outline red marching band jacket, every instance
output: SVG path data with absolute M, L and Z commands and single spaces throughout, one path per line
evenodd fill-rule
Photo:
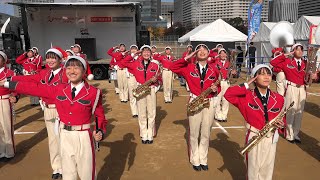
M 0 74 L 0 79 L 1 81 L 7 78 L 7 77 L 11 77 L 14 76 L 14 72 L 6 67 L 5 67 L 3 71 Z M 2 87 L 0 87 L 0 96 L 8 95 L 10 94 L 14 96 L 18 96 L 18 94 L 17 93 L 10 90 L 6 88 Z
M 71 84 L 60 84 L 56 86 L 50 86 L 39 83 L 29 82 L 15 82 L 11 81 L 9 87 L 19 93 L 24 94 L 41 97 L 49 99 L 53 99 L 56 105 L 57 111 L 59 115 L 60 121 L 67 125 L 75 126 L 76 125 L 81 125 L 90 124 L 91 120 L 92 112 L 96 97 L 98 89 L 90 85 L 86 81 L 84 86 L 72 101 L 71 94 Z M 98 118 L 98 124 L 99 128 L 103 130 L 104 134 L 106 131 L 107 121 L 104 114 L 104 110 L 102 104 L 102 96 L 100 92 L 100 96 L 95 110 L 93 114 Z
M 216 67 L 208 63 L 207 66 L 208 66 L 205 78 L 204 79 L 203 88 L 201 89 L 200 80 L 201 82 L 200 73 L 195 65 L 197 64 L 190 63 L 183 58 L 173 62 L 170 68 L 171 71 L 179 75 L 183 76 L 186 80 L 189 86 L 190 92 L 198 97 L 202 92 L 211 87 L 211 85 L 217 81 L 219 76 L 219 72 L 216 68 Z M 210 98 L 219 93 L 221 89 L 221 88 L 218 84 L 218 92 L 212 93 L 206 98 Z
M 171 54 L 169 58 L 167 55 L 160 55 L 162 56 L 157 56 L 154 60 L 160 61 L 159 62 L 163 65 L 161 66 L 165 69 L 168 69 L 168 71 L 172 63 L 175 58 L 174 58 Z
M 152 83 L 152 86 L 157 86 L 162 83 L 161 82 L 160 80 L 159 80 L 161 76 L 161 72 L 158 64 L 152 61 L 150 61 L 146 71 L 146 78 L 145 75 L 144 66 L 142 58 L 138 58 L 138 59 L 134 61 L 132 56 L 130 55 L 129 55 L 121 61 L 122 66 L 128 68 L 129 72 L 133 74 L 139 84 L 143 84 L 147 81 L 149 80 L 157 74 L 157 82 Z
M 48 82 L 51 75 L 51 69 L 49 69 L 48 68 L 40 71 L 38 74 L 26 76 L 13 76 L 11 77 L 11 81 L 26 82 L 40 83 L 49 87 L 53 87 L 56 86 L 60 84 L 66 84 L 68 83 L 68 79 L 65 72 L 65 69 L 61 68 L 61 69 L 54 77 L 49 84 L 49 82 Z M 43 97 L 42 100 L 45 104 L 53 104 L 55 103 L 55 99 Z
M 109 49 L 107 53 L 109 55 L 113 58 L 114 58 L 116 63 L 118 63 L 115 65 L 118 65 L 120 69 L 124 69 L 125 68 L 122 63 L 120 63 L 124 56 L 125 55 L 121 52 L 114 52 L 113 53 L 114 49 L 113 47 Z
M 294 58 L 290 59 L 291 58 L 286 58 L 283 54 L 276 57 L 270 61 L 270 64 L 279 71 L 280 70 L 282 70 L 285 74 L 287 80 L 294 83 L 298 85 L 303 85 L 305 84 L 304 79 L 305 74 L 306 62 L 305 60 L 301 59 L 301 68 L 299 72 L 298 67 L 298 66 L 295 59 Z
M 259 99 L 254 90 L 246 89 L 247 88 L 243 85 L 238 85 L 228 88 L 224 96 L 228 102 L 232 104 L 237 107 L 247 123 L 252 126 L 259 130 L 261 130 L 265 125 L 264 109 L 260 99 Z M 281 95 L 270 90 L 267 107 L 268 111 L 268 117 L 269 121 L 275 118 L 281 111 L 284 105 L 284 99 Z M 285 118 L 283 120 L 286 124 Z
M 215 64 L 215 65 L 217 68 L 218 69 L 220 68 L 221 76 L 222 74 L 222 79 L 227 80 L 229 78 L 228 75 L 228 74 L 230 63 L 228 60 L 225 60 L 224 66 L 221 60 L 219 59 Z M 218 67 L 219 65 L 219 68 Z
M 42 68 L 42 60 L 41 62 L 40 58 L 35 58 L 37 57 L 32 58 L 28 58 L 26 55 L 26 53 L 23 54 L 17 57 L 16 62 L 17 63 L 23 66 L 24 70 L 28 72 L 30 74 L 32 73 L 30 72 L 38 73 Z

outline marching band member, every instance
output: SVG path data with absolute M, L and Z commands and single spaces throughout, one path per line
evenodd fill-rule
M 138 116 L 138 110 L 136 98 L 133 96 L 133 92 L 132 92 L 137 86 L 137 82 L 135 76 L 134 77 L 133 72 L 131 69 L 127 68 L 128 72 L 128 85 L 129 97 L 130 105 L 132 116 L 132 117 L 137 118 Z M 131 61 L 137 61 L 139 57 L 136 53 L 138 50 L 138 46 L 136 45 L 131 45 L 130 48 L 130 55 L 129 55 L 124 59 L 129 58 L 133 60 Z M 125 62 L 128 60 L 124 60 L 121 62 Z
M 281 111 L 284 104 L 284 98 L 277 93 L 273 92 L 268 88 L 272 80 L 272 72 L 269 66 L 261 64 L 253 68 L 251 75 L 252 79 L 245 83 L 238 86 L 229 87 L 224 96 L 232 104 L 237 107 L 243 116 L 247 124 L 246 143 L 248 143 L 254 136 L 258 135 L 258 133 L 268 122 L 276 117 Z M 278 131 L 269 134 L 256 145 L 251 151 L 246 154 L 247 176 L 247 180 L 256 180 L 260 179 L 267 180 L 272 180 L 275 159 L 276 147 L 279 136 Z M 281 119 L 277 124 L 280 129 L 284 126 L 285 122 Z M 249 85 L 253 83 L 255 87 L 254 89 L 249 89 Z
M 304 78 L 306 74 L 305 70 L 306 66 L 306 61 L 302 59 L 303 53 L 303 46 L 298 43 L 292 46 L 290 55 L 281 54 L 277 56 L 272 60 L 271 60 L 270 64 L 275 68 L 281 69 L 284 73 L 287 80 L 286 84 L 285 103 L 287 107 L 293 100 L 295 102 L 294 106 L 289 110 L 286 116 L 287 122 L 286 135 L 286 139 L 291 143 L 301 143 L 301 140 L 298 135 L 301 127 L 302 116 L 306 99 L 306 88 Z M 313 74 L 311 79 L 315 79 L 315 75 Z M 288 57 L 293 54 L 293 59 Z
M 164 97 L 165 103 L 172 103 L 173 89 L 173 79 L 174 77 L 172 72 L 169 68 L 175 58 L 171 55 L 171 51 L 172 51 L 171 47 L 167 46 L 165 49 L 165 55 L 160 56 L 155 59 L 156 60 L 157 60 L 161 63 L 163 68 L 162 75 L 163 85 Z
M 183 53 L 182 58 L 183 58 L 190 54 L 190 52 L 191 54 L 193 50 L 193 46 L 189 44 L 187 47 L 187 50 Z M 185 79 L 181 76 L 179 76 L 180 81 L 180 85 L 182 86 L 186 86 L 186 89 L 188 93 L 190 90 L 188 85 L 185 81 Z M 195 59 L 194 56 L 193 59 Z M 193 61 L 192 63 L 194 63 Z
M 94 78 L 94 76 L 91 71 L 90 66 L 87 59 L 87 55 L 83 53 L 82 52 L 81 46 L 79 44 L 75 44 L 72 49 L 72 51 L 73 51 L 75 55 L 82 57 L 84 59 L 85 59 L 87 65 L 86 70 L 87 68 L 86 76 L 87 74 L 87 79 L 89 80 L 93 80 Z
M 285 92 L 285 82 L 286 80 L 284 72 L 279 68 L 275 68 L 274 66 L 273 71 L 275 74 L 276 72 L 276 89 L 277 91 L 280 95 L 284 96 Z M 283 49 L 281 48 L 276 48 L 272 50 L 273 57 L 275 57 L 281 54 L 282 52 L 283 54 Z
M 45 84 L 32 82 L 17 82 L 13 81 L 7 82 L 1 81 L 0 85 L 24 94 L 34 95 L 54 100 L 60 121 L 57 121 L 55 130 L 60 136 L 60 143 L 61 161 L 64 180 L 77 180 L 78 176 L 83 180 L 96 179 L 95 166 L 95 154 L 93 138 L 97 141 L 100 141 L 106 131 L 106 126 L 107 122 L 104 115 L 104 110 L 102 104 L 102 98 L 101 91 L 83 80 L 84 79 L 87 65 L 85 60 L 79 56 L 70 56 L 65 65 L 66 75 L 71 83 L 67 84 L 59 84 L 55 86 L 49 86 Z M 92 114 L 96 116 L 98 123 L 97 123 L 99 130 L 95 131 L 90 129 L 91 119 Z
M 189 155 L 190 161 L 195 171 L 208 170 L 207 157 L 208 154 L 209 140 L 211 129 L 214 119 L 214 115 L 217 101 L 213 97 L 218 93 L 218 87 L 214 84 L 218 79 L 219 73 L 217 69 L 212 65 L 207 62 L 209 55 L 209 48 L 204 44 L 200 44 L 194 49 L 196 50 L 184 58 L 173 62 L 170 68 L 173 72 L 184 77 L 189 85 L 190 89 L 190 102 L 198 96 L 203 92 L 209 88 L 212 88 L 213 92 L 209 94 L 206 98 L 209 98 L 210 104 L 209 108 L 204 108 L 199 112 L 193 115 L 189 115 L 189 128 L 190 132 L 189 143 Z M 195 54 L 198 62 L 195 64 L 189 62 L 191 57 L 193 57 Z M 200 142 L 198 141 L 200 132 Z
M 18 57 L 17 56 L 16 63 L 17 63 L 23 66 L 23 74 L 26 75 L 30 75 L 37 74 L 42 68 L 42 63 L 39 58 L 35 58 L 35 52 L 33 49 L 29 49 L 29 50 Z M 39 97 L 36 97 L 30 96 L 31 105 L 34 106 L 40 105 L 39 104 Z
M 32 48 L 34 51 L 34 57 L 38 59 L 39 59 L 40 63 L 41 67 L 42 65 L 43 59 L 41 55 L 39 55 L 39 51 L 37 47 L 32 47 Z
M 159 77 L 161 73 L 158 62 L 153 60 L 152 57 L 151 46 L 145 45 L 140 48 L 139 54 L 141 52 L 141 58 L 133 62 L 133 57 L 129 58 L 125 58 L 122 63 L 126 67 L 131 71 L 135 77 L 138 83 L 138 85 L 142 85 L 148 81 L 152 81 L 150 86 L 151 92 L 146 96 L 137 99 L 138 111 L 138 116 L 140 131 L 140 135 L 143 144 L 153 144 L 153 137 L 155 136 L 156 132 L 155 120 L 156 114 L 156 95 L 157 87 L 159 83 Z
M 119 46 L 119 52 L 112 52 L 116 49 L 118 49 L 118 46 L 113 47 L 108 50 L 108 54 L 116 60 L 118 68 L 117 71 L 117 79 L 119 91 L 119 97 L 121 102 L 126 103 L 127 103 L 128 99 L 128 81 L 125 68 L 121 62 L 121 59 L 122 61 L 126 49 L 125 44 L 121 43 Z
M 65 52 L 67 53 L 67 56 L 75 56 L 75 54 L 71 49 L 67 49 Z
M 216 62 L 216 65 L 219 70 L 220 71 L 222 76 L 220 81 L 221 91 L 218 95 L 217 98 L 217 102 L 218 102 L 215 114 L 215 119 L 219 121 L 220 122 L 227 122 L 227 116 L 229 108 L 229 103 L 224 97 L 224 95 L 226 91 L 230 86 L 229 77 L 228 72 L 229 74 L 230 63 L 228 59 L 227 61 L 227 55 L 228 57 L 226 50 L 223 48 L 221 48 L 218 52 L 219 57 L 219 61 Z
M 1 87 L 0 88 L 0 104 L 1 108 L 0 119 L 0 135 L 1 133 L 0 140 L 0 159 L 2 159 L 9 160 L 15 156 L 14 132 L 13 123 L 13 113 L 11 103 L 16 103 L 18 99 L 18 95 L 5 88 Z M 14 75 L 14 72 L 6 67 L 7 60 L 7 55 L 2 51 L 0 51 L 0 79 L 1 81 L 9 77 Z
M 61 49 L 62 48 L 57 47 L 53 47 L 46 52 L 46 63 L 48 68 L 41 70 L 38 74 L 26 76 L 13 76 L 8 80 L 16 82 L 25 82 L 40 83 L 48 87 L 55 87 L 61 84 L 68 84 L 68 79 L 65 74 L 65 72 L 61 66 L 62 59 L 67 56 L 66 52 Z M 55 98 L 47 98 L 43 97 L 42 101 L 44 113 L 44 118 L 47 131 L 48 135 L 48 140 L 50 159 L 51 166 L 53 170 L 52 179 L 62 179 L 62 172 L 60 151 L 59 144 L 59 136 L 56 136 L 54 132 L 55 119 L 58 117 L 58 114 L 55 103 Z
M 160 55 L 161 57 L 161 53 L 155 52 L 157 51 L 157 47 L 158 46 L 154 45 L 151 47 L 152 51 L 152 58 L 155 59 L 159 57 Z
M 219 55 L 218 56 L 218 52 L 222 47 L 223 49 L 223 45 L 221 44 L 217 44 L 216 47 L 211 50 L 210 51 L 209 57 L 214 58 L 214 59 L 218 57 Z
M 113 57 L 111 57 L 110 65 L 109 70 L 113 70 L 117 71 L 119 67 L 118 67 L 116 59 Z M 120 90 L 119 92 L 118 83 L 118 82 L 117 80 L 113 80 L 115 89 L 115 93 L 118 94 L 119 94 Z M 119 49 L 115 49 L 114 52 L 119 52 Z
M 182 58 L 183 58 L 190 54 L 191 52 L 192 54 L 193 46 L 191 45 L 187 45 L 187 48 L 185 52 L 183 53 Z

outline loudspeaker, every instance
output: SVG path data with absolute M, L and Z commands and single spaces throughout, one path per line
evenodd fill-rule
M 140 32 L 139 36 L 140 34 L 140 39 L 138 41 L 138 46 L 140 47 L 144 45 L 150 45 L 150 32 L 148 31 L 140 31 L 139 34 Z

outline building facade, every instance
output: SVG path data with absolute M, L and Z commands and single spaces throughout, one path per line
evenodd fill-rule
M 273 0 L 271 1 L 270 2 L 270 12 L 269 21 L 272 22 L 287 21 L 291 22 L 295 22 L 298 18 L 298 12 L 299 0 Z M 315 2 L 317 1 L 312 1 Z
M 248 10 L 251 0 L 232 0 L 234 1 L 226 0 L 187 0 L 180 2 L 178 0 L 177 5 L 182 5 L 182 18 L 176 18 L 175 21 L 181 21 L 184 25 L 188 27 L 192 26 L 196 26 L 200 24 L 210 23 L 220 18 L 226 20 L 233 18 L 240 17 L 245 20 L 247 20 Z M 262 21 L 268 21 L 268 11 L 269 3 L 265 3 L 263 7 L 262 16 Z M 181 12 L 180 6 L 175 6 L 175 11 Z
M 298 18 L 299 18 L 304 15 L 309 16 L 320 16 L 320 1 L 310 0 L 299 0 L 298 11 Z
M 173 20 L 175 15 L 174 8 L 174 2 L 161 2 L 161 15 L 164 19 L 165 20 L 170 24 L 171 22 L 171 16 L 170 12 L 174 12 L 172 13 L 173 17 L 172 22 Z

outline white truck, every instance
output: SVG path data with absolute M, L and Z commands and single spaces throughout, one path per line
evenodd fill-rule
M 139 43 L 141 26 L 141 4 L 134 2 L 109 2 L 105 3 L 20 3 L 11 3 L 21 7 L 22 11 L 22 22 L 24 25 L 25 45 L 25 49 L 35 46 L 39 48 L 40 54 L 44 55 L 46 50 L 53 46 L 58 46 L 64 49 L 69 49 L 72 44 L 78 44 L 82 47 L 82 51 L 86 54 L 92 71 L 96 79 L 105 79 L 107 76 L 108 68 L 111 57 L 107 54 L 107 50 L 117 44 L 122 43 L 129 45 Z

